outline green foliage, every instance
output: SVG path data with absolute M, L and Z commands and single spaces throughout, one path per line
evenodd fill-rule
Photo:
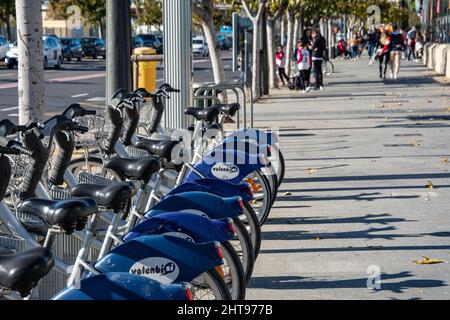
M 138 24 L 143 25 L 154 26 L 158 26 L 162 25 L 163 21 L 162 4 L 161 0 L 135 0 L 136 8 L 135 17 Z
M 7 23 L 11 17 L 11 16 L 15 15 L 15 1 L 13 0 L 1 0 L 0 3 L 0 21 L 4 23 Z
M 51 10 L 52 16 L 56 19 L 68 19 L 67 8 L 72 5 L 76 5 L 81 9 L 81 13 L 85 20 L 95 26 L 102 25 L 106 17 L 106 0 L 50 0 Z

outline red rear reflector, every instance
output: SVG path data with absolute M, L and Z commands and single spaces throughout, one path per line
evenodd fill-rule
M 244 204 L 241 198 L 239 198 L 238 203 L 241 209 L 244 210 L 245 208 Z M 252 191 L 253 193 L 253 190 Z
M 235 236 L 237 235 L 237 233 L 234 225 L 232 220 L 230 219 L 228 224 L 230 229 Z
M 223 260 L 224 258 L 221 248 L 220 243 L 216 243 L 216 250 L 219 257 L 219 258 Z
M 192 301 L 193 299 L 193 295 L 190 289 L 188 288 L 189 289 L 185 289 L 185 293 L 187 300 L 188 300 Z

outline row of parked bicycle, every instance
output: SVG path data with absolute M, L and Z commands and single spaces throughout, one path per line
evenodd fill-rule
M 56 300 L 114 300 L 129 299 L 176 300 L 243 299 L 261 246 L 261 226 L 268 217 L 284 175 L 284 159 L 278 147 L 278 134 L 252 129 L 237 130 L 227 135 L 223 125 L 240 111 L 239 104 L 216 105 L 203 109 L 187 108 L 185 113 L 195 118 L 195 124 L 180 139 L 174 134 L 178 131 L 161 128 L 166 100 L 179 91 L 166 84 L 153 94 L 141 88 L 134 92 L 118 91 L 104 112 L 89 110 L 75 104 L 45 122 L 18 126 L 7 120 L 0 121 L 0 231 L 25 241 L 27 250 L 18 253 L 8 248 L 0 249 L 0 299 L 41 299 L 39 287 L 47 284 L 44 279 L 53 269 L 67 277 L 67 286 L 52 297 Z M 66 251 L 77 238 L 76 256 L 57 256 L 54 249 L 62 243 Z M 81 156 L 73 159 L 75 151 Z

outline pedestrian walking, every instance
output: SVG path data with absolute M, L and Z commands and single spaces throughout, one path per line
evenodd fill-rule
M 285 81 L 286 79 L 288 86 L 290 83 L 290 81 L 285 69 L 286 61 L 286 55 L 283 47 L 278 47 L 278 49 L 275 55 L 276 63 L 276 64 L 278 68 L 278 72 L 279 78 L 283 86 L 287 85 L 286 84 Z
M 314 72 L 316 82 L 315 89 L 324 90 L 323 81 L 323 73 L 322 69 L 325 51 L 326 49 L 326 40 L 321 34 L 319 29 L 315 29 L 312 33 L 313 41 L 311 49 L 312 51 L 312 61 Z
M 422 60 L 423 55 L 424 41 L 424 37 L 423 35 L 419 30 L 416 34 L 415 44 L 415 48 L 416 58 L 415 62 L 419 62 L 421 58 Z
M 350 43 L 351 53 L 352 61 L 355 61 L 358 55 L 358 53 L 360 42 L 358 37 L 356 34 L 351 38 Z
M 340 58 L 348 59 L 351 55 L 349 51 L 348 51 L 344 40 L 342 39 L 338 41 L 337 47 L 338 53 L 337 57 Z
M 416 29 L 414 26 L 407 34 L 407 47 L 408 45 L 407 53 L 407 57 L 408 61 L 411 61 L 411 55 L 413 59 L 416 60 L 416 54 L 415 50 L 416 44 L 416 36 L 417 34 Z
M 378 43 L 377 34 L 375 30 L 373 29 L 368 33 L 367 42 L 367 47 L 369 58 L 371 59 L 374 55 L 376 51 L 377 43 Z
M 393 25 L 393 31 L 388 38 L 386 43 L 382 51 L 382 54 L 389 54 L 390 58 L 389 65 L 390 63 L 390 71 L 392 79 L 397 79 L 400 69 L 401 57 L 406 48 L 406 37 L 401 33 L 400 33 L 397 25 Z
M 299 41 L 297 49 L 297 62 L 296 60 L 298 71 L 299 69 L 298 83 L 297 87 L 304 93 L 309 92 L 311 88 L 309 83 L 308 74 L 311 64 L 311 57 L 309 51 L 306 47 L 305 43 L 303 41 Z
M 380 34 L 378 46 L 379 48 L 377 51 L 376 59 L 378 59 L 379 63 L 379 77 L 385 79 L 386 79 L 386 73 L 390 58 L 388 53 L 386 52 L 383 53 L 383 49 L 385 46 L 389 37 L 389 31 L 385 28 L 381 27 L 383 28 L 380 28 Z

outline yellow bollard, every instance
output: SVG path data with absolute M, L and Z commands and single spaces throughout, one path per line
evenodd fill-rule
M 156 82 L 157 62 L 141 61 L 136 62 L 138 65 L 138 79 L 137 88 L 144 88 L 150 92 L 154 92 L 156 89 Z M 152 55 L 156 54 L 156 50 L 152 48 L 143 47 L 134 49 L 134 55 L 138 56 L 141 55 Z

